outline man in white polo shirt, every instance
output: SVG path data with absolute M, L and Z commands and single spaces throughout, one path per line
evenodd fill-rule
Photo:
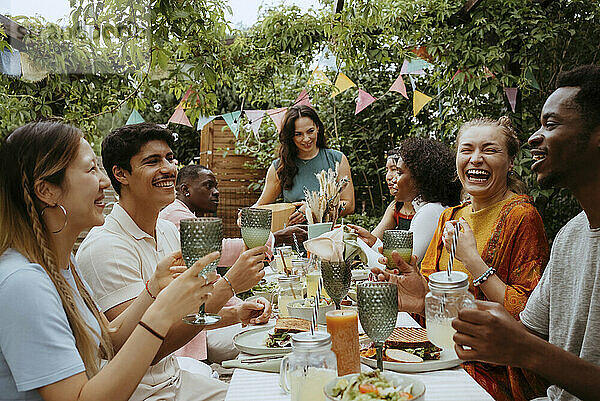
M 173 137 L 171 131 L 150 123 L 141 123 L 120 128 L 110 133 L 104 140 L 102 146 L 103 164 L 119 197 L 119 201 L 107 217 L 103 225 L 92 229 L 81 245 L 77 253 L 77 261 L 81 271 L 93 291 L 93 296 L 108 319 L 112 320 L 125 310 L 139 292 L 145 288 L 151 295 L 156 294 L 155 289 L 148 287 L 148 280 L 160 259 L 180 248 L 178 231 L 172 223 L 157 218 L 161 209 L 173 201 L 175 196 L 176 162 L 172 149 Z M 191 373 L 180 368 L 172 352 L 184 345 L 201 330 L 202 326 L 192 326 L 181 322 L 171 328 L 154 361 L 155 365 L 150 368 L 130 400 L 223 400 L 228 386 L 218 380 L 210 378 L 208 374 Z M 260 247 L 244 252 L 232 267 L 231 271 L 245 274 L 231 274 L 231 280 L 221 278 L 215 283 L 213 295 L 206 304 L 206 311 L 221 314 L 221 322 L 210 328 L 221 327 L 240 322 L 244 324 L 267 322 L 271 313 L 271 306 L 264 298 L 255 302 L 242 302 L 230 307 L 222 308 L 233 295 L 232 286 L 240 291 L 250 288 L 264 276 L 262 260 L 267 247 Z

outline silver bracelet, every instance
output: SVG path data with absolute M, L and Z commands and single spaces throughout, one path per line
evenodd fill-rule
M 236 296 L 236 293 L 232 285 L 227 277 L 223 275 L 222 277 L 227 283 L 231 289 L 233 293 L 233 296 Z
M 483 282 L 484 282 L 491 276 L 496 273 L 496 271 L 493 267 L 489 267 L 479 278 L 473 280 L 473 285 L 476 287 L 480 286 Z

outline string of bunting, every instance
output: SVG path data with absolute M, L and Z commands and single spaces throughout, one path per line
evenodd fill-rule
M 344 65 L 339 65 L 334 54 L 325 46 L 314 69 L 306 85 L 324 85 L 332 87 L 331 99 L 353 87 L 357 88 L 355 116 L 378 100 L 378 99 L 364 89 L 357 86 L 341 69 Z M 421 58 L 409 59 L 404 60 L 398 76 L 386 92 L 398 92 L 407 100 L 409 97 L 403 75 L 409 78 L 413 93 L 413 116 L 417 115 L 427 104 L 436 98 L 441 100 L 441 95 L 449 88 L 455 78 L 462 75 L 463 83 L 473 76 L 458 69 L 448 83 L 442 90 L 439 86 L 437 95 L 430 96 L 418 90 L 414 77 L 427 75 L 426 70 L 436 67 L 427 60 L 431 60 L 431 56 L 424 49 L 420 48 L 414 52 Z M 246 114 L 251 129 L 256 139 L 259 140 L 259 130 L 266 114 L 270 117 L 279 132 L 281 131 L 284 117 L 288 107 L 284 107 L 266 110 L 244 110 L 243 105 L 241 110 L 219 115 L 207 116 L 201 115 L 198 119 L 196 130 L 201 131 L 204 126 L 216 118 L 223 118 L 236 138 L 238 137 L 242 112 Z M 185 113 L 185 109 L 194 107 L 200 103 L 198 95 L 190 86 L 182 98 L 168 122 L 193 127 Z M 507 98 L 512 111 L 515 112 L 518 92 L 518 88 L 506 86 L 503 90 Z M 313 108 L 309 94 L 306 88 L 302 90 L 292 105 L 306 105 Z M 532 70 L 528 68 L 525 73 L 525 78 L 534 89 L 541 90 L 535 78 Z M 133 110 L 126 124 L 133 124 L 144 121 L 137 110 Z M 487 78 L 497 78 L 485 65 L 482 70 Z M 336 78 L 333 84 L 325 71 L 336 71 Z M 196 94 L 196 102 L 190 102 L 190 97 Z

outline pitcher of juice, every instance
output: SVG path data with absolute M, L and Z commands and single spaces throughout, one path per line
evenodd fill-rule
M 428 339 L 435 345 L 444 349 L 454 349 L 453 335 L 457 331 L 451 327 L 451 321 L 457 316 L 460 309 L 467 307 L 475 308 L 474 297 L 468 290 L 469 286 L 469 281 L 466 273 L 458 271 L 453 271 L 449 276 L 447 271 L 433 272 L 429 277 L 429 287 L 430 291 L 425 298 L 426 326 Z
M 305 332 L 292 335 L 292 353 L 282 359 L 280 371 L 280 386 L 286 393 L 291 394 L 291 401 L 327 401 L 322 388 L 337 376 L 337 359 L 331 348 L 331 337 L 328 332 L 315 332 L 313 334 Z

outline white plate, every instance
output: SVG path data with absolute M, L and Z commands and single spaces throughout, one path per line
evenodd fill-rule
M 446 369 L 460 365 L 463 361 L 459 359 L 453 349 L 445 349 L 441 351 L 439 360 L 428 360 L 417 363 L 410 363 L 392 362 L 384 361 L 383 364 L 385 370 L 390 370 L 403 373 L 410 373 L 425 372 Z M 372 359 L 361 356 L 361 362 L 373 368 L 377 368 L 377 363 L 376 359 Z M 368 338 L 367 340 L 362 340 L 361 342 L 366 341 L 371 342 Z
M 248 354 L 254 355 L 275 354 L 288 353 L 292 351 L 292 347 L 280 348 L 270 348 L 265 345 L 265 343 L 269 335 L 274 333 L 273 329 L 273 325 L 266 326 L 252 329 L 236 334 L 233 338 L 233 342 L 237 349 Z M 317 330 L 322 331 L 326 331 L 326 326 L 317 326 Z
M 425 384 L 421 381 L 413 377 L 402 375 L 398 375 L 394 373 L 384 371 L 382 374 L 385 378 L 395 386 L 400 386 L 405 387 L 412 384 L 413 401 L 423 400 L 426 390 Z M 359 374 L 349 374 L 332 380 L 332 381 L 325 385 L 323 390 L 326 396 L 329 400 L 337 401 L 341 400 L 341 397 L 336 397 L 332 396 L 332 390 L 342 378 L 350 382 L 354 381 Z

